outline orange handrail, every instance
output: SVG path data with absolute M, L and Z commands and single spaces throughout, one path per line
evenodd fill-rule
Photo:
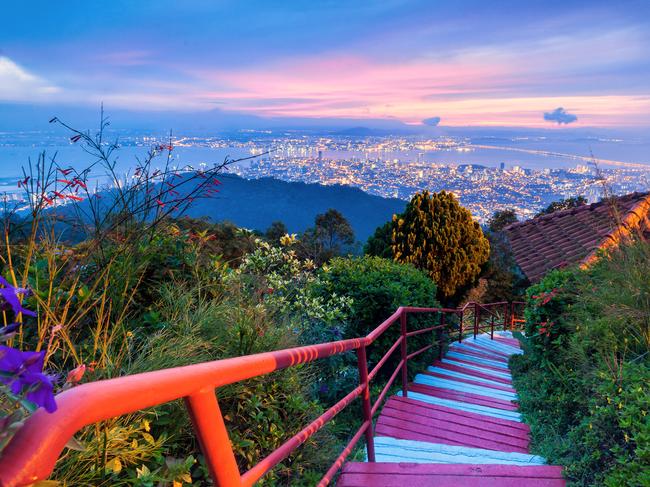
M 220 487 L 251 486 L 310 437 L 357 397 L 362 398 L 363 423 L 318 485 L 328 485 L 357 442 L 365 435 L 368 460 L 374 462 L 374 448 L 372 419 L 401 371 L 403 395 L 407 395 L 407 360 L 432 347 L 433 343 L 408 355 L 406 339 L 416 333 L 406 331 L 408 314 L 430 313 L 441 315 L 441 324 L 422 331 L 439 332 L 445 326 L 444 313 L 463 314 L 469 303 L 462 309 L 401 307 L 365 337 L 263 353 L 138 374 L 83 384 L 56 395 L 57 411 L 50 414 L 39 408 L 25 423 L 2 452 L 0 459 L 0 487 L 14 487 L 28 485 L 49 476 L 66 444 L 80 429 L 91 424 L 182 398 L 185 402 L 212 478 Z M 360 384 L 328 410 L 245 473 L 239 471 L 215 392 L 220 387 L 289 367 L 325 358 L 353 350 L 357 350 Z M 366 348 L 399 320 L 400 337 L 369 373 Z M 374 404 L 370 402 L 369 384 L 396 349 L 400 347 L 401 359 Z M 443 347 L 439 337 L 436 342 Z

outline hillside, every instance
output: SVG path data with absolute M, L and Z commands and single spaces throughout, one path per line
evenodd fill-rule
M 220 191 L 219 196 L 202 202 L 189 210 L 188 215 L 195 217 L 207 216 L 214 221 L 230 221 L 239 226 L 251 229 L 264 230 L 274 221 L 279 220 L 283 221 L 291 232 L 301 232 L 313 225 L 315 216 L 331 208 L 339 210 L 348 220 L 354 229 L 357 240 L 364 241 L 373 233 L 376 228 L 392 218 L 392 214 L 404 211 L 406 202 L 398 199 L 389 199 L 370 195 L 358 189 L 344 186 L 326 186 L 296 182 L 286 182 L 270 178 L 248 180 L 235 175 L 225 174 L 219 177 L 223 184 L 219 187 Z

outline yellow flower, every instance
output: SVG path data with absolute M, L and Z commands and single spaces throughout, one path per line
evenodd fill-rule
M 591 423 L 590 422 L 588 426 L 591 431 L 593 427 Z
M 609 397 L 605 398 L 607 399 L 607 403 L 610 404 L 611 404 L 611 398 Z
M 629 442 L 629 437 L 627 433 L 626 434 L 625 432 L 624 437 L 626 443 Z
M 295 234 L 286 234 L 280 238 L 280 241 L 281 245 L 285 246 L 289 246 L 294 244 L 297 240 L 297 235 Z
M 133 332 L 129 331 L 126 334 L 127 338 L 129 338 L 133 337 Z

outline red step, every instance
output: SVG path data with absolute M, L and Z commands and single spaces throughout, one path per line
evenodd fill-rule
M 407 390 L 429 395 L 435 397 L 484 406 L 509 411 L 517 411 L 517 406 L 510 401 L 483 396 L 476 394 L 456 391 L 427 385 L 411 383 Z
M 512 338 L 499 337 L 495 335 L 494 340 L 498 341 L 511 346 L 518 349 L 520 348 L 520 343 L 518 339 Z
M 502 391 L 516 393 L 515 389 L 504 385 L 500 386 L 486 383 L 474 380 L 461 378 L 427 370 L 420 372 L 423 374 L 455 382 L 465 383 L 493 389 Z
M 500 451 L 526 453 L 529 442 L 528 438 L 517 437 L 503 434 L 491 430 L 483 424 L 476 428 L 477 423 L 469 424 L 470 422 L 461 423 L 452 421 L 446 418 L 418 414 L 416 408 L 410 407 L 402 408 L 399 403 L 394 407 L 387 403 L 377 421 L 375 431 L 377 435 L 402 439 L 423 441 L 435 443 L 464 446 Z
M 481 368 L 487 371 L 492 371 L 504 374 L 508 374 L 511 372 L 507 368 L 503 368 L 494 366 L 486 365 L 482 363 L 472 361 L 468 359 L 461 359 L 454 357 L 449 357 L 448 360 L 452 360 L 456 362 L 473 366 Z M 485 372 L 488 373 L 490 372 Z
M 388 400 L 394 408 L 398 403 L 404 407 L 413 408 L 418 414 L 431 416 L 444 415 L 443 417 L 455 422 L 461 422 L 469 424 L 478 424 L 485 428 L 523 438 L 527 438 L 531 428 L 526 424 L 521 422 L 499 418 L 471 412 L 464 411 L 441 405 L 427 403 L 408 397 L 393 396 Z
M 487 347 L 473 343 L 469 341 L 464 341 L 466 342 L 462 342 L 463 344 L 481 351 L 499 356 L 506 359 L 506 360 L 509 359 L 510 355 L 506 353 L 499 351 L 497 351 Z
M 449 370 L 456 371 L 467 375 L 471 375 L 482 378 L 490 380 L 508 385 L 512 385 L 512 380 L 508 378 L 499 377 L 495 376 L 472 369 L 464 367 L 460 365 L 449 364 L 437 361 L 432 364 L 432 366 L 437 367 L 443 368 Z
M 464 348 L 450 347 L 449 351 L 461 354 L 463 354 L 483 359 L 490 360 L 497 362 L 503 363 L 504 365 L 508 365 L 508 360 L 502 357 L 497 357 L 493 355 L 489 355 L 488 353 L 481 352 L 468 350 Z
M 530 466 L 443 464 L 389 463 L 360 463 L 354 462 L 346 464 L 336 485 L 342 487 L 452 487 L 565 487 L 566 483 L 562 476 L 562 468 L 557 466 Z

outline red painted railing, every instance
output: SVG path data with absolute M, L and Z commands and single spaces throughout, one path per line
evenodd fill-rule
M 250 486 L 290 454 L 356 398 L 361 397 L 363 422 L 318 485 L 324 486 L 329 484 L 361 437 L 365 436 L 368 460 L 375 460 L 372 419 L 400 374 L 403 395 L 407 396 L 408 374 L 407 361 L 437 345 L 441 358 L 444 344 L 443 331 L 446 327 L 446 314 L 459 316 L 458 341 L 469 330 L 463 330 L 463 319 L 468 310 L 474 310 L 474 336 L 487 326 L 493 334 L 497 317 L 505 329 L 518 322 L 513 303 L 502 302 L 489 304 L 469 303 L 458 309 L 401 307 L 366 337 L 345 340 L 252 355 L 139 374 L 84 384 L 56 395 L 58 410 L 50 415 L 40 408 L 25 423 L 8 444 L 0 458 L 0 487 L 10 487 L 28 485 L 49 476 L 66 444 L 79 430 L 90 424 L 183 398 L 187 408 L 212 477 L 220 487 Z M 323 414 L 245 473 L 239 471 L 215 392 L 220 387 L 289 367 L 343 353 L 356 349 L 359 369 L 359 385 Z M 366 349 L 398 321 L 401 335 L 369 372 Z M 376 400 L 371 402 L 369 385 L 396 350 L 400 349 L 400 361 Z M 407 323 L 410 314 L 440 315 L 437 324 L 408 332 Z M 408 354 L 408 337 L 432 332 L 432 343 Z M 481 317 L 488 314 L 488 321 L 481 327 Z

